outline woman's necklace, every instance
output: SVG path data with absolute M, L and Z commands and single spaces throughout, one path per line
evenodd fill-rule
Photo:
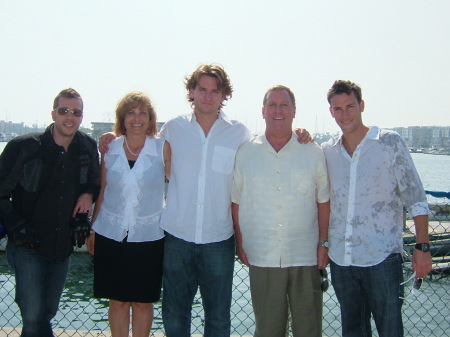
M 139 155 L 139 153 L 137 154 L 133 153 L 130 148 L 127 142 L 127 137 L 125 137 L 125 143 L 128 150 L 132 155 L 137 156 Z

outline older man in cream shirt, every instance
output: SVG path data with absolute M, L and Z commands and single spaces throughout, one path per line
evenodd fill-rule
M 299 144 L 292 130 L 293 119 L 296 113 L 295 98 L 290 89 L 284 86 L 275 86 L 267 91 L 264 97 L 262 113 L 266 123 L 265 134 L 245 143 L 239 148 L 236 158 L 232 192 L 232 209 L 237 245 L 238 256 L 243 263 L 249 266 L 251 292 L 256 324 L 255 337 L 280 337 L 285 336 L 289 309 L 291 311 L 293 336 L 322 336 L 322 294 L 319 270 L 325 268 L 328 263 L 328 255 L 329 188 L 326 164 L 322 149 L 315 143 Z

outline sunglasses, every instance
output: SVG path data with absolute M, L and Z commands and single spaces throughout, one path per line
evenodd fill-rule
M 329 286 L 328 274 L 326 269 L 320 269 L 319 271 L 321 279 L 322 277 L 321 288 L 322 292 L 326 292 L 328 290 Z
M 58 114 L 64 116 L 62 115 L 66 115 L 70 112 L 71 112 L 73 116 L 77 117 L 81 117 L 83 113 L 83 111 L 78 109 L 71 109 L 64 107 L 56 109 L 53 111 L 57 111 Z
M 402 283 L 400 284 L 403 285 L 407 283 L 411 280 L 414 279 L 413 284 L 412 282 L 411 290 L 409 295 L 405 297 L 400 297 L 401 299 L 406 300 L 410 295 L 414 295 L 415 296 L 419 295 L 421 287 L 423 283 L 423 278 L 415 278 L 416 274 L 416 272 L 414 272 L 410 278 Z

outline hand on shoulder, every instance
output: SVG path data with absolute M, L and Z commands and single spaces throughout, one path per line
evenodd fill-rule
M 109 146 L 108 146 L 113 140 L 117 138 L 112 132 L 110 132 L 102 135 L 99 140 L 99 145 L 98 145 L 100 154 L 104 154 L 107 153 L 109 149 Z

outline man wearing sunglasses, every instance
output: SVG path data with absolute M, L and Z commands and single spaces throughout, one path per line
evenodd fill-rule
M 417 278 L 423 278 L 431 269 L 431 258 L 429 250 L 428 225 L 428 204 L 421 182 L 405 143 L 397 133 L 381 129 L 375 126 L 368 127 L 363 124 L 362 115 L 364 104 L 360 87 L 353 82 L 337 80 L 328 92 L 329 111 L 342 131 L 342 136 L 333 139 L 322 145 L 327 161 L 331 190 L 331 209 L 329 235 L 329 254 L 331 261 L 332 284 L 340 304 L 343 337 L 372 336 L 370 319 L 372 314 L 380 337 L 403 337 L 403 328 L 401 311 L 403 291 L 402 255 L 403 245 L 403 206 L 407 207 L 408 211 L 414 218 L 417 245 L 412 258 L 413 267 Z
M 15 274 L 16 282 L 15 298 L 21 313 L 23 325 L 21 337 L 49 337 L 53 335 L 50 321 L 56 314 L 69 267 L 69 257 L 75 245 L 81 247 L 89 234 L 90 226 L 87 217 L 91 212 L 93 202 L 99 193 L 100 183 L 100 169 L 96 142 L 90 137 L 78 130 L 83 117 L 83 102 L 78 92 L 73 89 L 64 89 L 56 96 L 51 114 L 54 122 L 42 133 L 34 133 L 17 137 L 8 143 L 0 157 L 0 220 L 8 230 L 7 259 Z
M 323 152 L 316 143 L 300 144 L 292 128 L 293 120 L 296 114 L 295 97 L 289 88 L 279 85 L 268 90 L 264 97 L 262 112 L 266 125 L 265 134 L 254 138 L 240 147 L 236 155 L 232 192 L 232 212 L 237 244 L 237 253 L 241 261 L 249 267 L 251 293 L 256 325 L 254 337 L 285 337 L 289 309 L 292 317 L 292 332 L 294 337 L 322 337 L 322 292 L 327 288 L 325 268 L 328 262 L 328 249 L 329 189 L 326 164 Z

